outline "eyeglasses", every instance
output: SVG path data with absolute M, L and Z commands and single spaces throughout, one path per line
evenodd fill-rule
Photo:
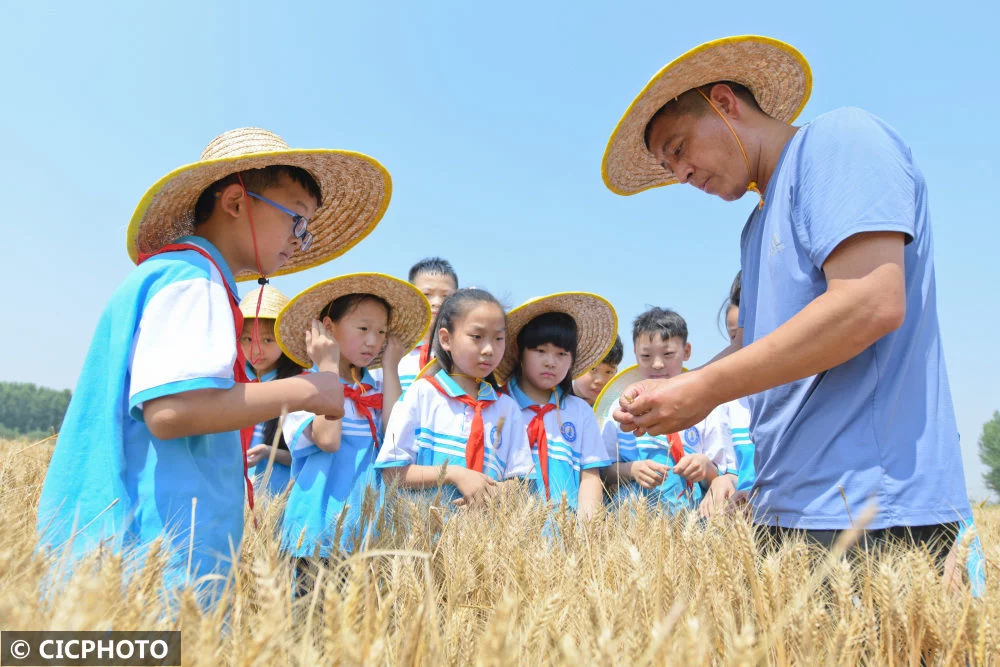
M 291 216 L 293 223 L 292 233 L 300 242 L 300 251 L 304 252 L 309 250 L 314 240 L 314 236 L 307 230 L 309 220 L 305 217 L 275 202 L 257 194 L 246 190 L 246 194 L 252 197 L 270 205 Z

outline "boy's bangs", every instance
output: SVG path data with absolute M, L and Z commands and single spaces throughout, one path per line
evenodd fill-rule
M 576 358 L 578 343 L 577 325 L 574 319 L 566 313 L 546 313 L 531 320 L 518 334 L 518 348 L 522 351 L 528 348 L 534 348 L 549 343 L 568 351 Z

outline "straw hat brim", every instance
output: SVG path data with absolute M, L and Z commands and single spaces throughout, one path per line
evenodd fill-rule
M 617 314 L 609 301 L 595 294 L 582 292 L 566 292 L 533 299 L 510 311 L 507 316 L 506 347 L 503 359 L 495 372 L 501 383 L 505 383 L 511 376 L 518 362 L 517 338 L 522 329 L 534 318 L 545 313 L 558 312 L 568 314 L 577 322 L 578 342 L 576 359 L 569 376 L 575 378 L 589 371 L 604 359 L 613 346 L 618 328 Z
M 133 262 L 137 262 L 140 253 L 152 253 L 179 237 L 193 233 L 194 207 L 201 193 L 213 183 L 236 172 L 278 165 L 301 167 L 313 176 L 321 190 L 323 201 L 309 221 L 309 230 L 315 238 L 309 251 L 296 253 L 274 276 L 289 274 L 322 264 L 345 253 L 373 230 L 384 215 L 391 197 L 391 178 L 387 170 L 375 159 L 363 154 L 344 150 L 322 149 L 287 149 L 201 161 L 178 168 L 157 181 L 143 196 L 130 221 L 127 234 L 127 251 Z M 238 281 L 256 278 L 256 273 L 242 272 L 234 276 Z
M 276 325 L 276 339 L 283 352 L 296 363 L 307 368 L 313 365 L 307 353 L 305 335 L 312 321 L 319 318 L 321 311 L 333 300 L 346 295 L 363 293 L 376 295 L 389 303 L 392 309 L 389 326 L 389 335 L 395 335 L 401 340 L 405 354 L 415 348 L 425 335 L 431 321 L 431 307 L 425 296 L 411 284 L 388 275 L 376 273 L 357 273 L 329 279 L 316 284 L 294 297 L 280 312 Z M 381 366 L 382 358 L 380 353 L 367 368 L 371 370 Z
M 595 400 L 594 411 L 599 425 L 602 429 L 607 420 L 612 419 L 613 412 L 619 407 L 619 398 L 629 386 L 643 380 L 640 370 L 638 365 L 633 365 L 617 373 L 602 389 Z M 683 368 L 684 373 L 689 369 Z
M 613 412 L 618 408 L 621 395 L 628 386 L 642 380 L 638 365 L 633 365 L 617 373 L 602 389 L 595 400 L 594 409 L 598 424 L 602 429 L 607 420 L 612 419 Z
M 749 35 L 723 38 L 703 44 L 682 55 L 657 72 L 629 106 L 610 137 L 602 162 L 602 177 L 608 188 L 619 195 L 631 195 L 645 190 L 679 182 L 672 172 L 659 163 L 644 144 L 645 127 L 660 108 L 686 91 L 717 81 L 730 81 L 746 86 L 753 94 L 760 108 L 768 115 L 783 122 L 790 123 L 800 114 L 810 95 L 812 84 L 811 70 L 803 55 L 793 47 L 781 41 L 766 37 Z
M 269 285 L 256 289 L 247 294 L 240 302 L 240 309 L 244 318 L 277 319 L 280 312 L 288 303 L 289 299 L 275 288 Z M 262 288 L 264 293 L 259 312 L 257 310 L 258 298 Z

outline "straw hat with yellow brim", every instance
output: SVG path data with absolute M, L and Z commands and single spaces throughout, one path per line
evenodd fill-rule
M 178 238 L 193 233 L 195 205 L 200 196 L 212 183 L 238 172 L 278 165 L 298 166 L 310 173 L 319 185 L 322 197 L 319 207 L 309 219 L 308 230 L 314 238 L 309 251 L 295 253 L 275 275 L 289 274 L 322 264 L 346 252 L 371 232 L 385 213 L 391 196 L 391 178 L 386 169 L 375 159 L 353 151 L 326 149 L 292 149 L 276 134 L 260 128 L 239 128 L 217 136 L 204 150 L 199 161 L 176 169 L 157 181 L 143 196 L 130 221 L 127 233 L 127 252 L 134 263 L 140 254 L 153 253 Z M 242 272 L 235 276 L 236 280 L 247 280 L 257 277 L 253 272 Z
M 392 307 L 388 334 L 398 337 L 403 344 L 404 354 L 410 352 L 423 338 L 431 322 L 431 307 L 425 296 L 411 284 L 388 275 L 377 273 L 355 273 L 322 281 L 298 294 L 280 311 L 275 327 L 276 339 L 283 352 L 296 363 L 307 368 L 313 365 L 307 353 L 305 335 L 313 320 L 319 319 L 324 308 L 335 299 L 352 294 L 372 294 L 385 300 Z M 380 367 L 382 359 L 380 354 L 366 367 L 370 370 Z
M 659 163 L 644 144 L 644 133 L 649 122 L 659 109 L 685 92 L 713 82 L 729 81 L 743 85 L 750 90 L 761 109 L 768 115 L 782 122 L 791 123 L 803 109 L 811 93 L 812 77 L 810 67 L 802 54 L 786 43 L 767 37 L 749 35 L 724 38 L 705 43 L 687 52 L 667 65 L 654 76 L 629 106 L 610 137 L 602 162 L 602 175 L 606 186 L 618 195 L 631 195 L 652 188 L 678 183 L 672 172 Z
M 265 285 L 248 293 L 240 302 L 240 310 L 245 319 L 255 318 L 276 320 L 280 312 L 289 301 L 287 297 L 271 285 Z M 258 313 L 258 301 L 260 301 L 260 308 Z M 263 298 L 260 297 L 263 290 Z
M 612 378 L 603 388 L 596 399 L 593 408 L 599 425 L 601 429 L 609 419 L 613 419 L 613 413 L 619 406 L 620 397 L 629 386 L 643 380 L 638 365 L 633 365 L 621 371 Z M 686 372 L 687 368 L 682 369 Z
M 617 315 L 612 305 L 605 299 L 595 294 L 582 292 L 566 292 L 532 299 L 507 313 L 506 346 L 503 359 L 494 373 L 501 383 L 505 383 L 513 373 L 518 362 L 518 351 L 517 338 L 522 329 L 533 319 L 543 314 L 555 312 L 565 313 L 573 318 L 577 325 L 578 339 L 576 359 L 569 375 L 574 378 L 589 371 L 604 359 L 614 344 L 618 328 Z

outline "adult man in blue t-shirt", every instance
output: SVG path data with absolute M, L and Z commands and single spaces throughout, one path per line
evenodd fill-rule
M 761 197 L 742 231 L 743 294 L 736 341 L 704 367 L 671 379 L 640 382 L 626 390 L 615 418 L 627 429 L 657 434 L 680 430 L 700 421 L 718 404 L 749 395 L 757 475 L 752 502 L 756 521 L 780 536 L 792 528 L 828 545 L 873 501 L 879 510 L 868 526 L 871 539 L 901 538 L 938 547 L 950 545 L 959 521 L 972 516 L 965 487 L 959 440 L 940 338 L 926 184 L 906 145 L 890 126 L 863 110 L 848 108 L 832 111 L 799 128 L 789 124 L 805 105 L 812 81 L 807 63 L 793 47 L 765 37 L 737 37 L 714 41 L 689 52 L 660 71 L 629 108 L 609 142 L 602 167 L 606 184 L 620 195 L 681 181 L 732 202 L 751 189 Z

